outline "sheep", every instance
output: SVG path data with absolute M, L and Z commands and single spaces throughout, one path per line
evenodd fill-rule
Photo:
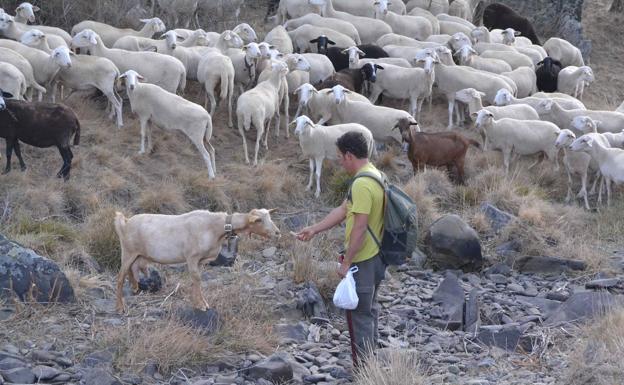
M 396 66 L 407 68 L 411 68 L 412 66 L 406 59 L 402 58 L 387 57 L 381 58 L 377 58 L 373 59 L 365 57 L 365 53 L 356 47 L 349 47 L 349 68 L 353 69 L 360 68 L 366 63 L 379 64 L 383 65 L 386 64 L 390 64 Z M 359 58 L 361 54 L 366 58 Z
M 40 11 L 40 8 L 31 4 L 27 2 L 23 2 L 15 9 L 15 13 L 14 20 L 20 23 L 26 24 L 35 22 L 35 17 L 34 12 Z
M 398 119 L 405 118 L 412 122 L 414 121 L 412 117 L 408 112 L 387 107 L 373 105 L 369 103 L 356 101 L 346 100 L 345 95 L 354 92 L 337 85 L 331 89 L 330 93 L 333 97 L 334 103 L 331 107 L 335 109 L 336 116 L 336 120 L 342 123 L 359 123 L 370 129 L 375 140 L 389 144 L 394 142 L 400 144 L 402 141 L 399 131 L 393 129 Z
M 114 27 L 104 23 L 88 20 L 83 21 L 73 26 L 71 31 L 71 35 L 74 36 L 86 29 L 92 30 L 99 35 L 103 43 L 107 47 L 112 47 L 118 39 L 124 36 L 136 36 L 150 38 L 157 33 L 162 33 L 166 31 L 166 27 L 160 18 L 155 17 L 148 19 L 139 19 L 144 25 L 141 30 L 137 31 L 132 29 L 125 29 Z
M 355 41 L 346 35 L 328 28 L 307 25 L 303 25 L 290 32 L 288 32 L 296 52 L 306 53 L 304 52 L 323 53 L 317 43 L 319 36 L 326 36 L 329 40 L 329 44 L 341 47 L 347 47 L 356 45 Z
M 287 30 L 283 26 L 279 25 L 270 30 L 265 37 L 264 41 L 274 46 L 281 52 L 285 54 L 294 53 L 293 43 L 289 34 Z
M 2 61 L 0 61 L 0 89 L 12 94 L 16 100 L 26 100 L 27 82 L 22 72 L 17 67 L 10 63 Z
M 138 82 L 145 79 L 142 75 L 133 70 L 128 70 L 118 77 L 124 82 L 129 99 L 132 111 L 138 116 L 141 128 L 141 144 L 139 154 L 146 153 L 145 139 L 147 135 L 147 151 L 152 152 L 152 123 L 162 129 L 171 131 L 180 130 L 187 136 L 196 147 L 205 161 L 208 171 L 209 179 L 214 179 L 216 171 L 215 156 L 215 151 L 210 142 L 212 135 L 212 120 L 210 114 L 202 107 L 162 88 L 154 84 Z
M 61 67 L 58 73 L 58 80 L 67 88 L 74 90 L 89 90 L 95 88 L 101 91 L 107 98 L 112 108 L 111 109 L 109 119 L 116 115 L 116 124 L 118 128 L 123 125 L 122 100 L 115 90 L 116 81 L 120 74 L 115 64 L 106 58 L 87 55 L 76 55 L 69 51 L 67 47 L 62 46 L 54 49 L 50 57 Z
M 574 66 L 581 67 L 585 65 L 581 51 L 566 40 L 554 37 L 551 37 L 544 43 L 543 48 L 547 52 L 548 56 L 562 63 L 562 68 L 569 66 Z
M 29 25 L 17 22 L 11 15 L 0 13 L 0 32 L 7 38 L 15 40 L 19 40 L 24 33 L 32 29 L 37 29 L 49 35 L 49 43 L 52 48 L 62 45 L 67 46 L 71 41 L 71 36 L 66 32 L 60 28 L 38 25 Z
M 480 54 L 480 57 L 485 58 L 491 58 L 498 59 L 502 60 L 506 62 L 511 66 L 512 70 L 522 67 L 528 67 L 534 70 L 534 65 L 532 60 L 527 56 L 523 54 L 515 52 L 507 52 L 490 50 L 486 50 Z
M 586 210 L 589 210 L 587 187 L 588 171 L 593 160 L 589 154 L 582 152 L 569 151 L 569 146 L 573 143 L 577 136 L 569 129 L 562 129 L 555 143 L 556 147 L 564 151 L 563 161 L 566 171 L 568 179 L 567 188 L 567 192 L 565 200 L 566 204 L 570 202 L 572 197 L 572 186 L 573 182 L 572 177 L 577 175 L 581 180 L 581 188 L 577 194 L 577 198 L 583 197 Z M 595 171 L 597 165 L 595 161 L 593 161 Z
M 177 92 L 183 92 L 186 84 L 186 70 L 183 64 L 176 58 L 158 53 L 152 52 L 135 52 L 116 49 L 106 47 L 98 34 L 91 29 L 85 29 L 75 35 L 72 41 L 73 46 L 80 48 L 88 48 L 93 55 L 107 58 L 115 64 L 122 74 L 129 70 L 135 70 L 154 84 L 159 86 L 168 91 L 173 93 Z
M 593 72 L 590 67 L 586 66 L 579 67 L 573 66 L 567 66 L 559 72 L 557 80 L 557 90 L 575 97 L 582 101 L 584 87 L 590 85 L 594 80 Z
M 424 49 L 420 47 L 414 47 L 394 45 L 389 45 L 382 47 L 391 57 L 396 58 L 401 58 L 406 60 L 412 64 L 414 58 L 418 52 Z M 440 46 L 437 43 L 436 46 Z
M 301 55 L 310 63 L 310 67 L 309 78 L 311 84 L 317 84 L 334 75 L 336 71 L 332 63 L 326 55 L 319 54 L 313 53 L 306 53 Z
M 121 213 L 117 211 L 114 222 L 115 230 L 119 239 L 121 251 L 121 267 L 117 277 L 116 288 L 116 310 L 120 313 L 124 312 L 123 285 L 127 275 L 134 290 L 138 292 L 138 283 L 131 269 L 148 261 L 166 264 L 186 263 L 192 279 L 191 299 L 192 307 L 204 312 L 209 307 L 201 292 L 201 277 L 199 267 L 204 260 L 217 259 L 224 238 L 232 234 L 257 234 L 263 237 L 276 239 L 280 237 L 280 231 L 270 218 L 270 214 L 276 210 L 254 209 L 247 213 L 210 212 L 205 210 L 198 210 L 180 215 L 140 214 L 127 218 Z
M 73 154 L 70 147 L 71 140 L 73 136 L 73 144 L 78 146 L 80 137 L 80 124 L 75 114 L 70 108 L 60 104 L 37 102 L 32 103 L 16 100 L 4 100 L 3 97 L 14 97 L 5 91 L 0 90 L 0 137 L 5 138 L 7 159 L 4 173 L 8 173 L 11 169 L 11 157 L 14 150 L 18 158 L 22 172 L 26 169 L 21 153 L 20 142 L 41 148 L 56 146 L 63 160 L 63 164 L 57 175 L 60 179 L 69 180 Z
M 481 110 L 476 115 L 476 127 L 481 130 L 485 130 L 489 149 L 502 151 L 503 155 L 503 160 L 506 176 L 509 172 L 510 164 L 513 154 L 524 155 L 530 155 L 538 153 L 542 153 L 550 160 L 555 162 L 555 170 L 559 169 L 557 154 L 558 153 L 555 142 L 561 130 L 554 123 L 537 120 L 521 120 L 506 118 L 495 120 L 493 113 L 486 110 Z M 541 156 L 535 163 L 528 168 L 529 170 L 544 160 Z
M 336 8 L 340 11 L 347 12 L 354 15 L 371 18 L 375 18 L 375 12 L 371 5 L 371 0 L 333 0 Z M 393 12 L 399 15 L 406 15 L 406 7 L 403 1 L 392 2 L 388 1 L 388 9 Z
M 531 47 L 514 46 L 514 47 L 518 53 L 523 54 L 529 57 L 532 61 L 534 66 L 538 63 L 542 61 L 545 57 L 541 52 Z
M 472 145 L 478 148 L 481 147 L 477 141 L 467 138 L 460 134 L 451 132 L 440 132 L 432 133 L 418 132 L 412 129 L 414 125 L 418 126 L 417 122 L 411 122 L 404 118 L 400 118 L 395 127 L 398 128 L 402 136 L 403 141 L 408 144 L 407 154 L 409 159 L 412 164 L 414 174 L 424 166 L 429 165 L 437 167 L 445 165 L 450 173 L 454 166 L 457 173 L 457 179 L 460 184 L 464 184 L 464 167 L 465 155 L 469 146 Z
M 362 44 L 374 44 L 381 36 L 392 32 L 392 28 L 386 23 L 381 20 L 372 19 L 368 17 L 357 16 L 347 12 L 341 12 L 334 9 L 333 6 L 332 0 L 323 0 L 322 3 L 324 3 L 323 14 L 326 17 L 335 18 L 350 22 L 358 31 Z
M 481 70 L 499 74 L 506 72 L 510 72 L 512 70 L 510 65 L 503 60 L 486 58 L 478 56 L 476 51 L 472 47 L 465 45 L 458 50 L 456 54 L 459 54 L 459 64 Z
M 600 171 L 606 182 L 607 186 L 607 205 L 610 206 L 611 196 L 611 180 L 617 184 L 624 183 L 624 150 L 616 148 L 611 148 L 607 147 L 589 135 L 583 135 L 575 140 L 570 146 L 571 151 L 583 151 L 589 153 L 591 157 L 597 161 Z
M 349 69 L 349 68 L 336 72 L 336 74 L 320 83 L 316 84 L 315 87 L 319 90 L 326 88 L 331 88 L 337 85 L 339 85 L 351 91 L 361 93 L 365 82 L 367 73 L 371 74 L 375 71 L 371 68 L 375 64 L 367 64 L 361 68 Z
M 445 34 L 439 34 L 435 35 L 436 34 L 429 36 L 425 41 L 425 42 L 429 42 L 436 43 L 440 45 L 444 45 L 445 44 L 452 38 L 451 35 Z
M 489 29 L 498 28 L 504 29 L 507 28 L 512 28 L 515 30 L 520 32 L 522 36 L 529 38 L 533 44 L 541 45 L 536 33 L 532 25 L 528 19 L 522 16 L 506 5 L 499 3 L 494 3 L 486 6 L 483 13 L 483 25 Z
M 536 74 L 531 68 L 527 67 L 520 67 L 512 71 L 503 73 L 501 74 L 508 77 L 513 80 L 517 87 L 517 93 L 516 97 L 521 98 L 527 97 L 537 92 L 536 81 Z
M 390 25 L 394 33 L 403 35 L 415 38 L 422 41 L 433 33 L 433 28 L 430 21 L 423 17 L 398 14 L 388 10 L 388 0 L 376 0 L 374 3 L 374 7 L 375 11 L 374 15 L 376 19 L 382 20 Z
M 555 98 L 564 99 L 575 102 L 576 103 L 583 103 L 573 96 L 564 93 L 556 92 L 544 92 L 540 91 L 532 95 L 533 97 L 545 99 L 544 98 L 550 99 Z
M 42 101 L 43 94 L 46 94 L 46 89 L 37 83 L 34 76 L 33 68 L 30 63 L 20 54 L 9 48 L 0 47 L 0 62 L 3 62 L 11 64 L 17 68 L 22 74 L 24 78 L 26 86 L 28 87 L 28 99 L 31 99 L 31 94 L 33 89 L 38 91 L 38 100 Z M 7 89 L 6 91 L 11 92 Z
M 418 121 L 424 99 L 431 95 L 434 78 L 434 57 L 427 57 L 418 61 L 424 62 L 424 69 L 420 68 L 405 68 L 386 64 L 383 66 L 376 64 L 371 65 L 376 73 L 376 78 L 372 77 L 370 81 L 371 94 L 369 99 L 374 104 L 381 94 L 388 97 L 400 99 L 409 99 L 410 106 L 409 113 Z
M 330 47 L 326 50 L 325 54 L 331 61 L 336 71 L 339 71 L 346 68 L 356 68 L 351 64 L 358 61 L 359 55 L 372 59 L 386 58 L 390 55 L 382 48 L 376 45 L 366 44 L 368 45 L 350 46 L 348 48 L 338 47 Z
M 451 38 L 447 41 L 446 45 L 454 52 L 458 50 L 463 46 L 467 45 L 472 46 L 472 43 L 469 37 L 465 33 L 461 32 L 457 32 L 457 33 L 452 34 Z
M 201 29 L 195 30 L 196 31 L 185 29 L 174 29 L 173 31 L 181 37 L 187 39 L 194 33 L 201 32 L 204 34 L 208 44 L 192 44 L 195 45 L 206 45 L 211 47 L 216 45 L 217 41 L 221 38 L 221 33 L 215 32 L 206 32 Z M 249 24 L 245 23 L 241 23 L 234 27 L 231 31 L 235 33 L 242 39 L 245 44 L 252 42 L 257 42 L 258 38 L 256 32 Z
M 472 20 L 473 16 L 472 11 L 468 3 L 464 0 L 454 0 L 450 5 L 448 15 L 455 16 L 467 20 Z
M 440 33 L 440 29 L 439 20 L 430 12 L 424 9 L 418 8 L 413 8 L 408 14 L 408 15 L 413 16 L 418 16 L 426 18 L 430 23 L 432 27 L 432 33 L 433 35 L 437 35 Z
M 558 75 L 563 67 L 561 62 L 550 57 L 545 57 L 542 61 L 537 63 L 536 71 L 536 83 L 538 91 L 553 92 L 557 91 L 558 85 Z
M 460 24 L 464 25 L 469 28 L 472 29 L 476 28 L 475 25 L 468 20 L 460 17 L 451 15 L 446 13 L 441 13 L 435 16 L 438 21 L 449 21 Z
M 409 0 L 406 4 L 406 10 L 409 12 L 415 8 L 421 8 L 427 10 L 433 14 L 433 15 L 437 15 L 441 13 L 448 13 L 450 6 L 448 0 Z
M 487 51 L 500 51 L 505 52 L 518 53 L 517 49 L 511 46 L 506 45 L 501 43 L 487 42 L 478 42 L 473 45 L 473 47 L 478 54 L 482 54 Z
M 23 44 L 28 46 L 34 48 L 41 50 L 49 54 L 52 50 L 48 41 L 48 36 L 41 31 L 36 29 L 31 29 L 33 30 L 26 31 L 21 37 L 19 41 Z M 63 44 L 58 46 L 64 46 Z
M 446 20 L 439 20 L 440 28 L 440 33 L 445 34 L 452 35 L 460 32 L 469 35 L 472 29 L 464 24 Z
M 334 123 L 338 121 L 333 110 L 332 105 L 334 101 L 331 95 L 331 89 L 323 89 L 319 91 L 309 83 L 302 85 L 294 91 L 298 96 L 298 107 L 294 118 L 297 118 L 302 112 L 321 125 L 325 123 Z M 358 93 L 349 93 L 344 95 L 347 100 L 364 102 L 370 104 L 369 99 Z
M 550 121 L 561 127 L 567 128 L 575 117 L 580 116 L 588 116 L 595 120 L 597 124 L 597 132 L 606 132 L 619 133 L 624 125 L 624 114 L 612 111 L 586 110 L 579 109 L 567 110 L 563 109 L 557 102 L 548 99 L 544 99 L 538 103 L 536 109 L 542 119 Z
M 301 17 L 307 14 L 312 13 L 321 14 L 322 7 L 308 0 L 282 0 L 279 4 L 277 12 L 277 17 L 276 22 L 278 25 L 282 25 L 289 19 Z
M 575 117 L 574 117 L 570 125 L 572 129 L 576 131 L 584 134 L 591 133 L 598 133 L 602 137 L 604 137 L 607 142 L 608 146 L 612 147 L 623 148 L 624 146 L 624 133 L 621 131 L 616 133 L 610 132 L 602 132 L 598 130 L 599 125 L 600 127 L 601 122 L 593 119 L 589 116 L 585 115 L 580 115 Z
M 222 101 L 227 99 L 228 107 L 228 127 L 233 127 L 232 112 L 232 99 L 234 91 L 235 68 L 230 57 L 217 52 L 212 52 L 204 55 L 199 62 L 197 70 L 197 79 L 203 85 L 205 92 L 204 108 L 207 109 L 207 103 L 210 99 L 211 106 L 209 115 L 214 116 L 216 109 L 216 100 L 214 95 L 214 91 L 217 85 L 220 85 L 220 97 Z
M 618 112 L 624 113 L 624 102 L 622 102 L 616 109 L 615 111 Z
M 323 17 L 317 14 L 311 13 L 295 19 L 292 19 L 287 21 L 284 26 L 287 31 L 296 29 L 302 25 L 307 24 L 332 29 L 348 36 L 355 41 L 357 45 L 361 44 L 361 40 L 358 31 L 350 22 L 335 18 Z
M 288 73 L 288 69 L 285 63 L 276 62 L 272 64 L 270 78 L 263 82 L 258 83 L 254 88 L 243 93 L 238 99 L 236 113 L 239 132 L 243 140 L 243 147 L 245 158 L 245 163 L 250 164 L 247 149 L 247 143 L 244 131 L 249 130 L 252 122 L 257 131 L 257 137 L 256 141 L 253 166 L 256 166 L 259 149 L 259 145 L 263 135 L 265 135 L 264 146 L 268 149 L 267 140 L 270 121 L 277 114 L 275 127 L 277 132 L 280 123 L 279 106 L 279 92 L 280 84 Z M 265 123 L 267 128 L 265 133 Z
M 545 99 L 554 100 L 561 106 L 566 109 L 580 109 L 585 110 L 586 108 L 581 101 L 553 97 L 551 98 L 545 98 L 534 96 L 538 94 L 533 94 L 532 96 L 523 98 L 516 98 L 507 90 L 500 89 L 497 93 L 494 100 L 494 105 L 501 106 L 517 104 L 526 104 L 536 109 L 538 104 Z
M 261 57 L 261 53 L 257 43 L 249 43 L 249 44 L 234 52 L 229 52 L 228 55 L 231 60 L 235 70 L 235 76 L 234 81 L 238 88 L 241 94 L 254 83 L 255 83 L 257 70 L 257 60 Z
M 318 198 L 321 192 L 320 184 L 320 180 L 323 162 L 325 158 L 332 160 L 337 159 L 335 144 L 338 138 L 345 133 L 351 131 L 356 131 L 362 133 L 367 142 L 370 159 L 375 146 L 373 136 L 369 129 L 362 125 L 357 123 L 350 123 L 327 126 L 317 125 L 308 117 L 303 114 L 290 123 L 296 125 L 294 133 L 298 136 L 299 142 L 303 155 L 309 158 L 310 175 L 306 190 L 311 190 L 313 182 L 313 175 L 316 175 L 316 188 L 314 196 Z
M 469 35 L 475 44 L 479 42 L 485 42 L 490 43 L 491 41 L 491 36 L 490 32 L 486 27 L 482 26 L 477 26 L 479 27 L 476 27 L 471 31 Z
M 378 39 L 375 44 L 381 47 L 390 46 L 388 45 L 397 46 L 408 46 L 420 48 L 432 48 L 441 44 L 433 42 L 420 41 L 409 37 L 393 33 L 389 33 L 385 34 Z

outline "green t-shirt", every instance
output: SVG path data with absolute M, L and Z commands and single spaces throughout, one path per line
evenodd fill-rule
M 383 214 L 384 192 L 381 186 L 374 179 L 367 177 L 362 177 L 355 180 L 351 188 L 351 193 L 352 201 L 347 200 L 346 230 L 345 233 L 345 249 L 348 248 L 349 241 L 354 222 L 354 214 L 358 213 L 363 214 L 368 214 L 368 225 L 372 230 L 378 240 L 380 240 L 383 223 Z M 352 262 L 361 262 L 369 259 L 373 257 L 379 252 L 379 248 L 367 230 L 365 238 L 361 248 L 354 258 Z M 371 172 L 380 176 L 380 172 L 370 162 L 359 170 L 356 175 L 363 172 Z

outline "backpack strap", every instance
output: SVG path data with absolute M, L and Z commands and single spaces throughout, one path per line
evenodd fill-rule
M 374 180 L 379 184 L 383 191 L 383 199 L 382 208 L 385 212 L 386 197 L 385 194 L 387 179 L 383 172 L 380 171 L 381 178 L 375 174 L 371 172 L 364 172 L 356 174 L 352 179 L 349 186 L 347 198 L 351 203 L 353 202 L 352 197 L 352 187 L 355 180 L 362 177 L 366 177 L 370 178 Z M 367 228 L 368 232 L 378 247 L 381 253 L 381 242 L 377 238 L 368 224 L 367 223 Z M 382 226 L 383 229 L 383 223 Z

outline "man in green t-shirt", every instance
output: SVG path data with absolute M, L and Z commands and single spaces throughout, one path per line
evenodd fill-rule
M 345 253 L 341 257 L 341 264 L 337 272 L 341 277 L 345 276 L 351 266 L 357 266 L 359 270 L 354 275 L 359 302 L 355 310 L 346 312 L 349 329 L 354 365 L 359 365 L 359 356 L 372 352 L 377 347 L 378 333 L 377 329 L 379 306 L 376 300 L 378 287 L 385 274 L 386 267 L 379 255 L 379 248 L 368 232 L 367 227 L 371 228 L 378 240 L 382 238 L 384 191 L 376 181 L 368 177 L 361 177 L 354 180 L 351 189 L 351 199 L 345 199 L 341 205 L 335 208 L 321 221 L 303 229 L 296 235 L 299 240 L 308 241 L 315 235 L 334 227 L 346 219 L 345 242 Z M 355 176 L 362 172 L 370 172 L 380 175 L 379 171 L 368 161 L 368 146 L 363 134 L 352 131 L 341 136 L 336 143 L 339 162 L 349 175 Z

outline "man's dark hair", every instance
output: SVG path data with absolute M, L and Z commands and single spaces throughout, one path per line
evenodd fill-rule
M 364 136 L 361 132 L 354 131 L 350 131 L 337 138 L 336 145 L 341 153 L 345 154 L 348 152 L 352 154 L 359 159 L 363 159 L 368 157 L 368 145 L 366 140 Z

